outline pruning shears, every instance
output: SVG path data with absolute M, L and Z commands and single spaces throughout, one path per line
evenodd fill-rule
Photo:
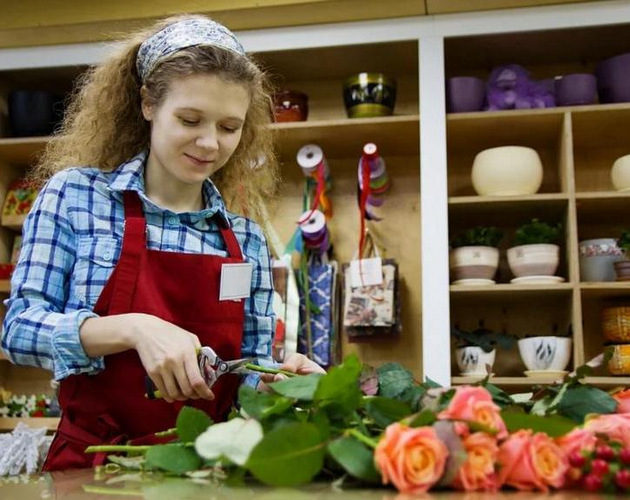
M 202 376 L 206 384 L 211 388 L 222 375 L 231 374 L 243 375 L 257 373 L 247 368 L 246 364 L 254 362 L 255 358 L 244 358 L 226 361 L 219 357 L 211 347 L 205 346 L 197 349 L 198 361 L 198 365 Z M 162 397 L 161 393 L 154 385 L 151 379 L 147 376 L 145 379 L 146 392 L 145 396 L 149 399 L 158 399 Z

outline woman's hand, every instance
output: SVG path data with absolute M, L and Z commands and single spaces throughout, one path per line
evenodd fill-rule
M 197 350 L 201 347 L 200 342 L 196 335 L 173 324 L 151 315 L 134 315 L 134 321 L 132 325 L 134 343 L 133 344 L 147 373 L 166 401 L 171 402 L 175 400 L 196 399 L 214 399 L 214 395 L 203 379 L 198 364 Z
M 288 356 L 279 368 L 283 370 L 302 375 L 316 373 L 325 374 L 326 372 L 322 367 L 302 354 L 295 353 Z M 268 392 L 269 388 L 266 384 L 286 379 L 286 375 L 280 374 L 267 374 L 263 373 L 261 376 L 261 382 L 258 386 L 258 390 Z

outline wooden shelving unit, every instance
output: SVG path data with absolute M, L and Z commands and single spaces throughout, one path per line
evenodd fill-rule
M 56 431 L 60 418 L 44 417 L 21 418 L 13 417 L 0 417 L 0 432 L 12 431 L 20 421 L 21 422 L 33 428 L 45 428 L 49 431 Z
M 479 322 L 492 329 L 520 335 L 547 335 L 572 332 L 573 354 L 568 370 L 575 368 L 599 353 L 603 348 L 600 326 L 601 309 L 608 300 L 630 301 L 630 283 L 588 283 L 580 281 L 578 242 L 584 239 L 600 237 L 618 237 L 622 229 L 630 227 L 630 219 L 623 215 L 630 212 L 630 193 L 614 191 L 610 179 L 610 168 L 617 157 L 630 153 L 627 131 L 630 127 L 630 103 L 619 103 L 537 109 L 449 114 L 447 118 L 447 135 L 449 231 L 452 235 L 474 225 L 495 225 L 504 231 L 505 237 L 500 246 L 500 262 L 495 285 L 481 286 L 450 285 L 451 322 L 473 328 Z M 505 62 L 506 48 L 510 47 L 509 61 L 524 65 L 534 77 L 541 79 L 573 72 L 592 71 L 597 60 L 630 50 L 630 39 L 626 36 L 611 38 L 614 26 L 538 33 L 498 34 L 447 40 L 445 52 L 447 75 L 472 74 L 486 78 L 491 67 Z M 543 181 L 538 193 L 526 196 L 504 197 L 476 196 L 470 177 L 474 156 L 483 149 L 505 145 L 521 145 L 537 149 L 543 164 Z M 565 277 L 565 283 L 533 287 L 509 285 L 512 275 L 507 265 L 506 252 L 516 227 L 534 217 L 547 221 L 563 223 L 565 234 L 561 244 L 561 261 L 557 275 Z M 516 348 L 508 352 L 498 351 L 492 382 L 512 389 L 552 380 L 540 380 L 522 376 L 524 368 Z M 613 377 L 603 368 L 585 381 L 605 387 L 629 384 L 630 377 Z M 471 379 L 454 375 L 452 383 L 469 383 Z M 461 51 L 465 44 L 469 58 L 463 59 Z M 563 46 L 568 37 L 572 37 L 572 43 Z M 452 364 L 452 374 L 459 370 Z M 599 44 L 605 34 L 607 42 Z

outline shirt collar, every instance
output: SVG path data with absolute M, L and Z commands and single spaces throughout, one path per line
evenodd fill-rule
M 145 205 L 145 210 L 156 212 L 172 212 L 171 210 L 162 208 L 157 205 L 146 196 L 145 192 L 144 175 L 144 171 L 149 152 L 145 150 L 131 159 L 120 164 L 111 174 L 109 185 L 111 191 L 122 193 L 124 191 L 129 190 L 138 192 Z M 222 198 L 218 190 L 214 184 L 210 179 L 206 179 L 203 184 L 202 188 L 206 207 L 200 211 L 193 212 L 197 217 L 204 218 L 209 218 L 218 213 L 229 226 L 229 221 L 226 208 Z

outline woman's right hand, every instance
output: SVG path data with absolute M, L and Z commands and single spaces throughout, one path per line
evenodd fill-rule
M 198 364 L 197 351 L 201 346 L 198 337 L 192 333 L 155 316 L 144 314 L 133 314 L 131 324 L 133 348 L 137 351 L 144 368 L 156 387 L 161 393 L 164 400 L 171 403 L 175 400 L 196 399 L 200 398 L 210 400 L 214 399 L 214 395 L 203 379 Z

